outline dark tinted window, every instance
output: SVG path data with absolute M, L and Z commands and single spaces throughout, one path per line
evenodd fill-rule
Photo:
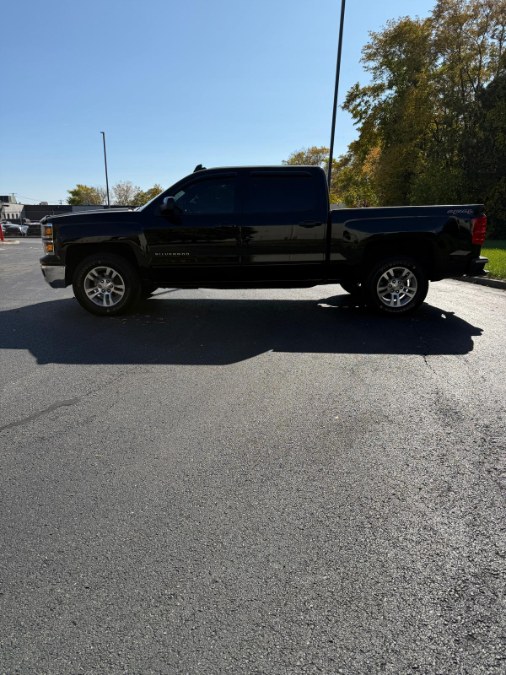
M 310 175 L 265 175 L 257 176 L 253 175 L 249 177 L 246 207 L 246 213 L 252 213 L 301 212 L 312 211 L 317 208 L 317 198 L 315 182 Z
M 174 196 L 178 207 L 185 213 L 190 214 L 211 214 L 232 213 L 235 209 L 236 180 L 232 177 L 201 180 L 182 189 Z

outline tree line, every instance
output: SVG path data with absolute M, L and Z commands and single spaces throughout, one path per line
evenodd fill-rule
M 506 236 L 506 0 L 438 0 L 428 18 L 404 17 L 388 23 L 382 31 L 370 33 L 370 40 L 362 49 L 362 61 L 372 80 L 366 85 L 355 84 L 347 93 L 343 107 L 352 115 L 359 137 L 349 145 L 347 152 L 333 163 L 331 201 L 351 206 L 446 204 L 453 203 L 485 203 L 493 236 Z M 285 164 L 305 163 L 328 166 L 328 148 L 312 147 L 292 153 Z
M 115 184 L 111 190 L 112 199 L 111 201 L 113 205 L 129 206 L 134 207 L 141 206 L 149 201 L 162 192 L 162 188 L 158 183 L 146 190 L 134 185 L 129 181 L 123 181 Z M 74 188 L 68 191 L 67 203 L 71 205 L 105 205 L 107 202 L 107 193 L 105 188 L 100 186 L 96 187 L 79 184 Z

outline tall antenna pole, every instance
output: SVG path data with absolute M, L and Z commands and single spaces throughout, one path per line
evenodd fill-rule
M 340 75 L 341 59 L 343 35 L 345 8 L 345 0 L 341 0 L 341 11 L 337 58 L 335 87 L 334 98 L 332 122 L 328 169 L 327 176 L 329 191 L 331 187 L 331 182 L 332 166 L 334 146 L 335 130 L 338 96 L 339 81 Z
M 103 137 L 104 162 L 105 164 L 106 188 L 107 192 L 107 203 L 109 209 L 110 207 L 110 199 L 109 192 L 108 175 L 107 164 L 106 147 L 105 132 L 101 130 L 100 134 L 101 133 Z

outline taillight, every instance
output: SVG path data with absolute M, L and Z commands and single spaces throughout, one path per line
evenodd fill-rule
M 472 243 L 478 245 L 482 245 L 484 242 L 486 237 L 487 221 L 487 216 L 485 215 L 480 216 L 480 217 L 472 219 Z

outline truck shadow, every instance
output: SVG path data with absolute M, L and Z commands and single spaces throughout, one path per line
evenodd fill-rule
M 135 314 L 112 318 L 97 318 L 83 311 L 73 299 L 57 300 L 0 312 L 0 349 L 28 349 L 40 364 L 58 363 L 69 364 L 150 364 L 226 365 L 251 358 L 267 351 L 301 353 L 452 355 L 466 354 L 473 350 L 473 337 L 482 335 L 482 330 L 454 315 L 425 303 L 414 316 L 394 318 L 379 316 L 354 303 L 349 295 L 338 295 L 320 300 L 188 299 L 166 298 L 163 292 L 141 305 Z

